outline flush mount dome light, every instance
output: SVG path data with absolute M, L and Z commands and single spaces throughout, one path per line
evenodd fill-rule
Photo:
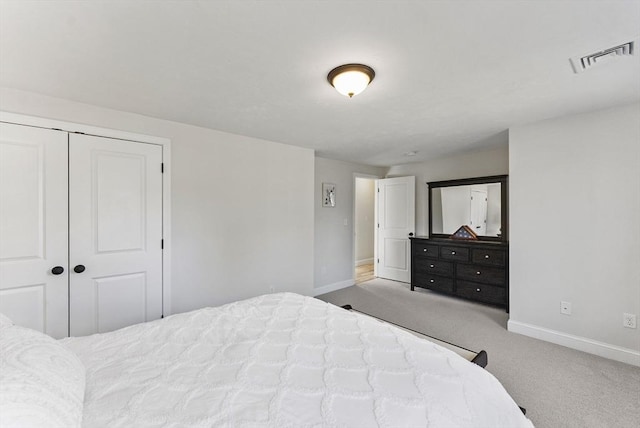
M 330 84 L 340 93 L 351 98 L 365 90 L 366 88 L 375 77 L 375 72 L 371 67 L 361 64 L 346 64 L 337 67 L 330 71 L 327 77 Z

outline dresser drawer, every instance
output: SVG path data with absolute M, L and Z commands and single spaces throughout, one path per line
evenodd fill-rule
M 464 281 L 457 281 L 457 287 L 456 294 L 459 296 L 479 301 L 504 305 L 506 302 L 506 292 L 505 288 L 483 284 Z
M 434 258 L 438 258 L 439 251 L 439 247 L 437 245 L 422 243 L 414 243 L 413 246 L 414 255 L 419 256 Z
M 498 266 L 505 266 L 506 258 L 506 253 L 504 250 L 488 249 L 472 249 L 471 258 L 471 262 Z
M 463 264 L 458 264 L 456 274 L 457 278 L 471 281 L 503 286 L 505 285 L 505 270 L 501 268 L 477 265 Z
M 417 272 L 421 272 L 436 275 L 451 276 L 453 273 L 453 267 L 452 263 L 438 260 L 434 260 L 417 258 L 416 259 L 414 264 L 414 268 Z
M 431 289 L 435 291 L 439 291 L 449 293 L 453 293 L 453 278 L 442 277 L 434 275 L 424 274 L 417 274 L 414 279 L 413 285 L 419 287 Z
M 442 246 L 440 249 L 440 255 L 442 259 L 456 261 L 462 261 L 466 262 L 469 261 L 469 249 L 464 247 Z

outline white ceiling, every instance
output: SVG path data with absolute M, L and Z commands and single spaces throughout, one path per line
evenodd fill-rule
M 640 54 L 621 58 L 575 75 L 568 60 L 638 38 L 640 31 L 640 1 L 630 1 L 258 1 L 1 1 L 0 6 L 0 85 L 314 149 L 321 156 L 374 165 L 391 165 L 425 160 L 458 152 L 506 144 L 507 130 L 511 126 L 640 100 Z M 377 77 L 365 92 L 351 100 L 338 94 L 326 81 L 326 74 L 337 65 L 358 61 L 374 67 Z M 415 157 L 402 156 L 408 151 L 418 151 Z

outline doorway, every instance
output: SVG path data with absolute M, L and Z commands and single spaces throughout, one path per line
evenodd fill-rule
M 355 175 L 354 184 L 354 283 L 359 284 L 375 278 L 375 267 L 374 263 L 375 247 L 375 182 L 378 178 L 374 176 Z

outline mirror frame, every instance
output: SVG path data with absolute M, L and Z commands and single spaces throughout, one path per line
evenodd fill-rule
M 434 189 L 457 186 L 483 184 L 488 184 L 501 183 L 501 224 L 502 236 L 478 236 L 478 241 L 489 241 L 508 242 L 508 175 L 498 175 L 494 176 L 490 176 L 469 178 L 443 181 L 427 182 L 428 187 L 429 223 L 429 239 L 450 239 L 450 234 L 433 233 L 432 193 Z

